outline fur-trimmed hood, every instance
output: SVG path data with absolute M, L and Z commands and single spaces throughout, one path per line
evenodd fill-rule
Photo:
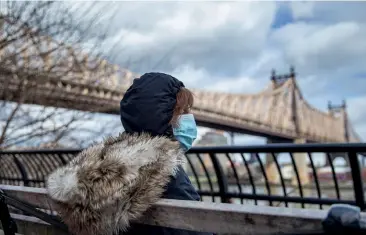
M 109 138 L 103 142 L 90 147 L 83 151 L 67 165 L 56 170 L 47 178 L 47 188 L 49 195 L 56 205 L 61 217 L 73 234 L 88 235 L 111 235 L 118 231 L 125 230 L 129 227 L 130 222 L 139 219 L 152 204 L 158 201 L 164 191 L 164 186 L 170 181 L 170 176 L 175 174 L 178 167 L 183 162 L 184 154 L 180 147 L 179 143 L 164 137 L 152 137 L 147 134 L 130 134 L 122 133 L 118 138 Z

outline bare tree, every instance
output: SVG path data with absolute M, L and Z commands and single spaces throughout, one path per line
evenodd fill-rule
M 82 135 L 90 139 L 101 134 L 111 127 L 106 125 L 100 128 L 88 127 L 88 121 L 93 120 L 93 113 L 87 112 L 73 111 L 57 107 L 67 107 L 67 104 L 59 105 L 57 100 L 50 104 L 55 107 L 47 107 L 28 104 L 36 104 L 35 100 L 41 97 L 37 95 L 36 88 L 41 85 L 46 87 L 51 82 L 56 82 L 70 79 L 82 83 L 94 85 L 100 85 L 100 77 L 108 78 L 116 71 L 101 58 L 104 53 L 111 57 L 111 53 L 102 50 L 109 29 L 101 27 L 101 18 L 114 17 L 108 5 L 95 3 L 73 4 L 67 2 L 31 1 L 1 1 L 0 6 L 0 117 L 0 149 L 6 149 L 21 145 L 42 143 L 48 146 L 57 146 L 61 144 L 71 147 L 77 147 L 83 144 L 82 138 L 75 138 Z M 51 89 L 49 93 L 56 92 Z

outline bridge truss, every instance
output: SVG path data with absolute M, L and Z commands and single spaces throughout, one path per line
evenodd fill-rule
M 120 101 L 129 86 L 138 75 L 102 60 L 89 56 L 80 49 L 73 48 L 44 35 L 37 35 L 28 29 L 24 29 L 30 35 L 29 42 L 24 40 L 12 42 L 0 48 L 0 100 L 59 107 L 86 111 L 118 114 Z M 298 139 L 304 139 L 309 142 L 361 142 L 359 136 L 354 132 L 347 116 L 345 105 L 337 109 L 331 109 L 327 112 L 323 112 L 312 107 L 305 101 L 296 81 L 294 70 L 292 69 L 289 75 L 277 76 L 273 73 L 270 86 L 263 91 L 256 94 L 234 94 L 193 89 L 196 97 L 193 111 L 199 124 L 238 132 L 291 140 Z

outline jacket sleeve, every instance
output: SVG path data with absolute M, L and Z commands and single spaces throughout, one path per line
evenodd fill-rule
M 199 195 L 193 186 L 187 175 L 184 170 L 180 165 L 179 169 L 176 175 L 171 177 L 169 184 L 168 184 L 164 193 L 163 198 L 169 199 L 184 200 L 198 201 L 200 200 L 200 196 Z

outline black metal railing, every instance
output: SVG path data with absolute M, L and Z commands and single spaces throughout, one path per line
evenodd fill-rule
M 213 202 L 218 195 L 222 201 L 234 200 L 241 203 L 248 200 L 253 201 L 256 205 L 260 203 L 275 206 L 282 205 L 286 206 L 317 207 L 321 208 L 337 203 L 344 203 L 358 206 L 365 210 L 365 203 L 363 181 L 366 177 L 366 169 L 362 167 L 363 156 L 359 154 L 364 152 L 366 144 L 307 144 L 303 145 L 273 144 L 273 145 L 241 147 L 200 147 L 192 149 L 187 155 L 187 159 L 198 158 L 197 164 L 190 164 L 192 170 L 201 166 L 203 173 L 209 181 L 206 189 L 202 189 L 198 183 L 200 179 L 197 173 L 193 172 L 196 183 L 201 196 L 210 196 Z M 202 160 L 204 154 L 208 155 L 215 169 L 214 173 L 210 175 L 206 169 L 208 164 L 203 164 Z M 345 163 L 349 163 L 344 167 L 336 167 L 333 161 L 337 156 L 343 158 Z M 324 165 L 329 164 L 329 167 L 316 166 L 316 161 L 323 157 Z M 226 172 L 224 164 L 218 164 L 221 169 L 217 169 L 215 165 L 223 160 L 227 160 Z M 300 167 L 296 162 L 304 158 L 308 161 Z M 241 160 L 241 164 L 235 163 L 233 159 L 234 154 Z M 211 186 L 214 177 L 216 177 L 217 190 Z M 289 177 L 285 175 L 287 169 L 293 174 Z M 239 174 L 239 169 L 245 172 L 244 176 Z M 288 165 L 282 163 L 287 158 Z M 303 183 L 303 178 L 309 180 Z
M 366 170 L 363 166 L 364 160 L 362 153 L 366 153 L 366 144 L 274 144 L 259 146 L 249 146 L 195 147 L 186 154 L 187 160 L 186 171 L 199 193 L 202 200 L 209 200 L 215 202 L 240 203 L 252 203 L 256 205 L 263 205 L 310 208 L 309 207 L 325 208 L 333 204 L 340 203 L 355 205 L 363 210 L 366 208 L 363 182 L 366 178 Z M 45 177 L 58 167 L 64 165 L 78 154 L 81 150 L 33 150 L 29 151 L 0 151 L 0 184 L 21 185 L 32 187 L 45 187 Z M 346 164 L 341 167 L 334 163 L 337 158 Z

